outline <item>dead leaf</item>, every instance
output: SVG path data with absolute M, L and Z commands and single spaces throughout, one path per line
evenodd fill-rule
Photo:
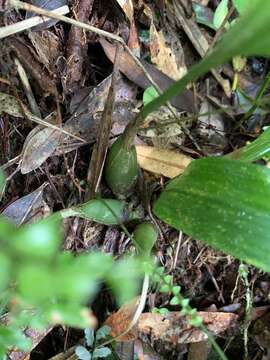
M 140 316 L 138 327 L 139 336 L 143 336 L 147 335 L 151 337 L 151 341 L 160 340 L 167 342 L 175 346 L 179 344 L 200 342 L 207 340 L 207 335 L 198 328 L 191 326 L 187 317 L 182 315 L 180 312 L 170 312 L 169 314 L 164 316 L 160 314 L 144 313 Z M 235 325 L 238 315 L 232 313 L 212 312 L 198 312 L 198 315 L 202 317 L 204 324 L 215 337 Z
M 52 71 L 55 64 L 57 60 L 62 54 L 59 37 L 52 32 L 48 30 L 44 30 L 41 32 L 29 31 L 28 36 L 32 43 L 38 55 L 40 62 L 45 65 L 48 70 Z
M 138 358 L 138 360 L 161 360 L 164 358 L 154 350 L 151 346 L 151 345 L 146 342 L 143 342 L 139 339 L 138 338 L 135 342 L 134 351 Z
M 120 71 L 129 79 L 139 86 L 144 89 L 152 85 L 141 68 L 137 65 L 132 57 L 126 51 L 122 51 L 121 56 L 120 67 Z M 144 61 L 141 61 L 144 67 L 149 74 L 158 85 L 163 92 L 167 88 L 175 82 L 172 79 L 163 73 L 154 66 Z M 184 110 L 190 112 L 190 113 L 194 112 L 194 102 L 193 95 L 191 91 L 186 89 L 182 93 L 177 95 L 170 100 L 171 104 L 180 110 Z M 101 38 L 99 41 L 102 46 L 105 53 L 112 63 L 114 61 L 115 55 L 115 51 L 116 47 L 112 44 L 106 40 Z
M 131 23 L 133 19 L 134 14 L 134 10 L 132 0 L 117 0 L 117 1 L 119 5 L 122 9 L 126 16 L 130 22 Z
M 18 102 L 16 98 L 13 96 L 0 92 L 0 114 L 3 112 L 15 117 L 19 117 L 23 119 L 24 115 Z
M 112 337 L 116 337 L 120 334 L 124 333 L 130 324 L 136 311 L 140 298 L 141 297 L 137 297 L 122 305 L 120 309 L 115 313 L 109 316 L 105 322 L 105 325 L 107 325 L 112 329 L 110 334 Z M 137 336 L 137 324 L 126 334 L 116 339 L 117 342 L 126 342 L 134 340 Z
M 184 55 L 180 41 L 175 37 L 172 29 L 167 33 L 160 30 L 158 32 L 152 20 L 150 28 L 150 38 L 149 42 L 150 46 L 151 59 L 152 63 L 156 65 L 158 69 L 171 78 L 177 81 L 185 75 L 187 71 L 183 58 L 184 58 Z
M 33 129 L 29 134 L 25 141 L 25 142 L 22 154 L 21 171 L 22 174 L 26 174 L 38 168 L 48 157 L 52 155 L 56 148 L 59 142 L 60 138 L 62 134 L 60 132 L 50 128 L 45 128 L 41 130 L 40 131 Z
M 39 219 L 44 216 L 44 211 L 48 213 L 48 207 L 43 198 L 43 192 L 48 183 L 45 183 L 39 187 L 39 188 L 27 195 L 17 200 L 12 203 L 3 211 L 1 215 L 3 215 L 8 218 L 14 223 L 18 226 L 26 222 L 30 219 L 34 217 L 35 220 Z
M 192 160 L 192 158 L 180 153 L 171 150 L 161 149 L 149 146 L 143 146 L 139 145 L 136 146 L 138 162 L 141 168 L 156 174 L 165 176 L 169 178 L 173 178 L 178 175 L 184 172 L 186 168 Z

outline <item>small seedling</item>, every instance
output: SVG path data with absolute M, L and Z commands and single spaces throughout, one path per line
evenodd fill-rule
M 79 360 L 88 360 L 106 358 L 112 354 L 112 350 L 108 347 L 104 347 L 104 346 L 99 347 L 100 340 L 103 340 L 109 336 L 111 330 L 109 326 L 105 325 L 106 326 L 103 326 L 99 329 L 95 333 L 93 329 L 88 329 L 90 328 L 85 329 L 85 346 L 80 346 L 82 345 L 77 346 L 75 352 Z

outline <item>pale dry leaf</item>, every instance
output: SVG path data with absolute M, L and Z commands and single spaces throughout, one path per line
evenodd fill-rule
M 207 340 L 207 336 L 201 329 L 191 326 L 187 317 L 178 312 L 171 312 L 166 315 L 147 313 L 143 313 L 140 317 L 138 326 L 139 336 L 143 336 L 147 335 L 151 337 L 151 341 L 161 340 L 167 343 L 169 343 L 175 346 L 179 344 L 195 343 Z M 204 325 L 215 337 L 232 327 L 235 326 L 238 315 L 232 313 L 216 312 L 198 312 L 198 314 L 203 320 Z
M 122 9 L 126 16 L 130 22 L 131 23 L 133 19 L 134 14 L 134 10 L 132 0 L 117 0 L 118 3 Z
M 141 168 L 148 171 L 156 174 L 165 176 L 169 178 L 173 178 L 178 175 L 184 172 L 186 168 L 192 160 L 192 158 L 180 153 L 171 150 L 161 149 L 155 147 L 139 145 L 136 146 L 138 162 Z
M 3 112 L 15 117 L 23 118 L 25 116 L 24 115 L 17 99 L 13 96 L 0 92 L 0 116 L 2 112 Z
M 181 78 L 185 75 L 187 71 L 183 58 L 183 53 L 181 45 L 179 41 L 174 35 L 173 31 L 163 32 L 163 30 L 157 31 L 157 30 L 152 20 L 150 28 L 150 41 L 149 39 L 150 47 L 151 59 L 152 63 L 156 65 L 158 69 L 171 78 L 175 80 L 179 80 Z
M 114 313 L 107 318 L 104 325 L 108 325 L 111 329 L 111 333 L 109 334 L 113 337 L 116 337 L 121 334 L 124 333 L 129 326 L 132 320 L 137 308 L 140 298 L 141 297 L 137 297 L 122 305 L 120 309 L 115 313 Z M 115 340 L 121 342 L 126 342 L 134 340 L 137 336 L 137 325 L 135 325 L 129 332 L 120 337 Z
M 31 219 L 35 221 L 43 217 L 48 211 L 48 206 L 43 198 L 43 192 L 48 183 L 43 183 L 39 188 L 27 195 L 20 198 L 9 205 L 1 214 L 10 219 L 10 221 L 14 223 L 18 226 L 26 222 Z
M 38 168 L 46 159 L 52 155 L 56 148 L 59 143 L 60 138 L 62 134 L 60 132 L 50 128 L 46 128 L 34 133 L 34 136 L 30 133 L 26 139 L 25 142 L 22 155 L 21 170 L 21 174 L 26 174 Z

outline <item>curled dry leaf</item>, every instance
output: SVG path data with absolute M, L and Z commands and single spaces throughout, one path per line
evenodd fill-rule
M 15 117 L 19 117 L 23 119 L 24 115 L 20 106 L 16 98 L 13 96 L 0 92 L 0 114 L 3 112 Z
M 124 333 L 130 324 L 136 311 L 140 298 L 141 297 L 137 297 L 122 305 L 120 309 L 115 313 L 109 316 L 105 322 L 105 325 L 107 325 L 112 329 L 110 334 L 112 337 L 116 337 L 121 334 Z M 116 341 L 121 342 L 127 342 L 136 339 L 137 335 L 137 324 L 126 334 L 116 339 Z
M 145 313 L 141 314 L 138 326 L 139 336 L 143 336 L 147 335 L 151 337 L 151 341 L 161 340 L 167 342 L 175 346 L 179 344 L 200 342 L 207 340 L 207 336 L 201 329 L 191 326 L 187 317 L 182 315 L 180 312 L 170 312 L 169 314 L 164 316 L 160 314 Z M 198 315 L 203 318 L 203 323 L 212 334 L 216 336 L 224 332 L 235 325 L 238 317 L 237 315 L 232 313 L 212 312 L 198 312 Z
M 169 178 L 173 178 L 178 175 L 184 172 L 186 168 L 192 160 L 192 158 L 180 153 L 171 150 L 161 149 L 155 147 L 136 145 L 138 163 L 142 169 L 152 172 L 152 173 L 165 176 Z

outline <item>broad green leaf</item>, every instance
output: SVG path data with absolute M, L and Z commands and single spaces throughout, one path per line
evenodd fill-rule
M 146 105 L 149 103 L 154 99 L 158 97 L 158 93 L 154 87 L 153 86 L 149 86 L 151 87 L 146 88 L 143 94 L 143 104 Z
M 249 5 L 250 7 L 250 0 L 232 0 L 234 7 L 236 8 L 240 15 L 242 15 L 246 10 L 247 12 Z
M 194 66 L 191 69 L 182 79 L 176 82 L 165 91 L 158 97 L 146 105 L 141 112 L 142 117 L 144 118 L 153 111 L 168 101 L 173 97 L 185 89 L 187 85 L 206 73 L 211 69 L 223 64 L 228 61 L 233 57 L 237 55 L 249 56 L 254 55 L 264 56 L 266 57 L 270 55 L 270 37 L 265 35 L 269 32 L 270 14 L 270 1 L 258 0 L 254 0 L 247 11 L 245 13 L 225 34 L 221 40 L 214 49 L 211 54 Z
M 241 160 L 246 162 L 250 162 L 255 161 L 262 158 L 270 153 L 270 128 L 267 129 L 267 130 L 260 135 L 257 139 L 243 147 L 225 156 L 232 159 L 234 159 Z
M 218 29 L 222 24 L 228 13 L 228 0 L 221 0 L 221 1 L 217 7 L 215 11 L 213 19 L 213 23 L 216 29 Z
M 183 175 L 176 178 L 170 182 L 154 206 L 154 212 L 161 219 L 172 226 L 203 242 L 215 248 L 258 267 L 266 271 L 270 271 L 270 170 L 261 166 L 223 158 L 205 158 L 191 163 Z
M 91 355 L 88 350 L 84 347 L 79 345 L 79 346 L 76 347 L 75 352 L 78 358 L 78 359 L 83 360 L 91 360 Z
M 98 348 L 94 350 L 93 355 L 93 359 L 104 358 L 108 357 L 112 352 L 110 348 L 106 347 L 100 347 L 102 348 Z

